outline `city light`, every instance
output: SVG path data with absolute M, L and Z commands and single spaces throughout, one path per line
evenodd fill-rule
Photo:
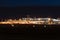
M 59 19 L 47 18 L 22 18 L 17 20 L 15 19 L 16 20 L 10 19 L 9 19 L 5 21 L 0 21 L 0 24 L 40 24 L 40 25 L 43 24 L 51 25 L 52 24 L 60 24 L 60 20 Z M 12 26 L 13 26 L 14 25 L 12 25 Z

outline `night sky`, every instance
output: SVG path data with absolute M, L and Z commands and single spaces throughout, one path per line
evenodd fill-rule
M 18 18 L 22 16 L 25 17 L 27 15 L 31 15 L 31 17 L 36 17 L 34 16 L 39 17 L 48 17 L 48 16 L 52 17 L 56 18 L 54 17 L 59 17 L 60 15 L 60 1 L 58 0 L 0 0 L 0 18 Z
M 58 0 L 0 0 L 0 6 L 8 7 L 12 7 L 21 6 L 35 6 L 33 5 L 38 6 L 36 5 L 41 6 L 60 6 L 60 1 Z

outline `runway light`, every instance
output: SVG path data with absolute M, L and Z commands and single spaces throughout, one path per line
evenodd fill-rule
M 35 25 L 32 26 L 35 27 Z
M 43 26 L 46 28 L 46 25 Z
M 13 23 L 11 26 L 14 27 Z

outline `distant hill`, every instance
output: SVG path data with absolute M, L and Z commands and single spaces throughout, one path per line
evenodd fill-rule
M 31 17 L 34 17 L 37 16 L 37 17 L 47 17 L 47 16 L 56 17 L 60 16 L 60 7 L 48 7 L 48 6 L 44 6 L 42 7 L 42 6 L 38 6 L 38 7 L 37 6 L 33 6 L 33 7 L 0 7 L 0 17 L 3 17 L 4 18 L 4 17 L 21 17 L 22 16 L 25 17 L 28 14 L 28 15 L 31 15 Z M 3 16 L 5 16 L 3 17 Z

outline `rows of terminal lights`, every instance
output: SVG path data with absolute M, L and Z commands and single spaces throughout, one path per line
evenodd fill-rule
M 9 19 L 4 21 L 0 21 L 0 24 L 49 24 L 47 25 L 56 24 L 60 24 L 60 19 L 48 18 L 21 18 L 17 20 L 17 19 L 12 20 L 14 19 Z

